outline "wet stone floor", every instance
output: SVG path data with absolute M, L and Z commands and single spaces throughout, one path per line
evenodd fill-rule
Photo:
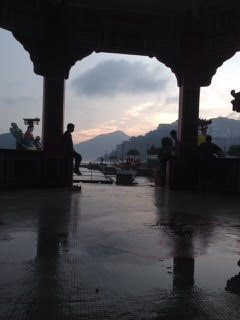
M 188 192 L 172 191 L 153 186 L 152 182 L 145 178 L 138 178 L 136 186 L 124 186 L 93 184 L 83 184 L 81 191 L 65 189 L 33 189 L 1 191 L 0 198 L 0 320 L 45 319 L 57 320 L 68 319 L 169 319 L 175 320 L 202 319 L 240 319 L 240 268 L 238 264 L 240 257 L 240 196 L 228 195 L 200 194 Z

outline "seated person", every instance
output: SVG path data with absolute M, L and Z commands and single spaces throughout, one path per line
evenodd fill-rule
M 63 147 L 63 152 L 67 155 L 69 155 L 73 157 L 75 161 L 74 172 L 75 173 L 78 175 L 82 175 L 80 171 L 79 172 L 79 167 L 82 159 L 81 155 L 74 150 L 73 147 L 72 135 L 71 134 L 74 130 L 75 127 L 74 124 L 70 123 L 67 126 L 67 130 L 63 135 L 62 145 Z
M 222 152 L 221 148 L 216 145 L 217 144 L 212 143 L 212 137 L 209 135 L 206 136 L 206 140 L 204 143 L 200 144 L 198 148 L 199 148 L 199 155 L 201 160 L 210 160 L 216 158 L 216 156 L 220 156 Z
M 206 142 L 201 144 L 198 148 L 199 152 L 199 158 L 200 162 L 199 163 L 199 181 L 201 189 L 207 188 L 208 182 L 215 178 L 214 177 L 215 173 L 214 173 L 212 161 L 218 156 L 220 156 L 222 152 L 221 148 L 216 145 L 216 144 L 212 143 L 212 138 L 209 134 L 206 137 Z

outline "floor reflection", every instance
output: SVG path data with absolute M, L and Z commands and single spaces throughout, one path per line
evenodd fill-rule
M 11 202 L 12 210 L 10 214 L 2 215 L 0 220 L 4 222 L 0 227 L 0 248 L 1 252 L 0 265 L 1 276 L 0 297 L 0 318 L 5 320 L 9 314 L 13 319 L 75 319 L 196 319 L 226 317 L 230 310 L 232 320 L 239 320 L 238 308 L 239 302 L 238 292 L 240 275 L 238 266 L 240 233 L 239 201 L 232 198 L 204 197 L 190 193 L 174 192 L 140 183 L 135 187 L 84 185 L 82 193 L 65 190 L 40 190 L 39 193 L 26 191 L 24 200 L 21 193 Z M 0 213 L 4 211 L 11 196 L 7 195 L 5 201 L 0 203 Z
M 33 287 L 29 290 L 33 301 L 29 305 L 29 311 L 26 313 L 29 314 L 29 320 L 32 316 L 32 309 L 36 308 L 36 303 L 42 310 L 41 312 L 44 319 L 52 315 L 56 319 L 66 319 L 66 310 L 63 306 L 62 300 L 66 293 L 67 288 L 66 285 L 65 272 L 68 273 L 71 271 L 71 266 L 67 270 L 61 260 L 62 256 L 66 256 L 69 244 L 69 238 L 77 224 L 79 220 L 80 206 L 80 196 L 70 192 L 66 192 L 64 194 L 59 195 L 65 199 L 62 199 L 46 197 L 39 205 L 38 210 L 39 224 L 37 247 L 37 255 L 35 261 L 35 266 L 31 283 Z M 73 220 L 75 224 L 73 229 Z
M 46 258 L 56 258 L 59 254 L 61 247 L 67 244 L 69 232 L 69 224 L 71 217 L 71 207 L 72 203 L 71 194 L 69 193 L 64 202 L 57 202 L 57 199 L 46 198 L 45 201 L 40 204 L 39 209 L 39 223 L 37 252 L 37 256 L 39 259 Z
M 156 221 L 156 225 L 163 229 L 168 236 L 168 244 L 172 247 L 173 263 L 173 291 L 193 289 L 200 285 L 202 278 L 195 279 L 196 257 L 205 256 L 205 264 L 204 269 L 198 271 L 198 277 L 203 277 L 207 278 L 215 270 L 211 270 L 214 261 L 216 275 L 225 267 L 225 274 L 229 273 L 234 266 L 230 270 L 229 265 L 228 257 L 221 253 L 221 245 L 232 247 L 240 240 L 239 225 L 239 216 L 234 216 L 233 223 L 228 225 L 232 218 L 230 215 L 237 209 L 239 202 L 235 197 L 223 197 L 216 195 L 202 197 L 201 195 L 188 193 L 183 194 L 170 191 L 166 189 L 155 189 Z M 227 280 L 225 290 L 233 293 L 240 294 L 240 272 Z M 207 260 L 208 247 L 215 243 L 219 246 L 219 257 L 223 257 L 221 268 L 218 268 L 217 262 L 210 254 Z M 221 213 L 216 220 L 215 212 Z M 221 223 L 217 220 L 221 217 Z M 225 225 L 221 224 L 225 219 Z M 219 282 L 219 278 L 215 285 Z
M 194 284 L 194 258 L 186 257 L 175 257 L 173 263 L 173 290 L 176 289 L 186 289 L 193 288 Z
M 168 237 L 168 245 L 172 248 L 173 264 L 173 289 L 188 289 L 194 286 L 194 276 L 195 256 L 205 253 L 213 235 L 214 231 L 214 224 L 209 223 L 209 217 L 207 220 L 203 217 L 197 214 L 192 214 L 188 212 L 190 207 L 189 206 L 192 201 L 190 197 L 188 201 L 185 199 L 184 203 L 181 203 L 181 198 L 177 199 L 174 193 L 166 189 L 155 189 L 155 204 L 157 209 L 156 214 L 156 225 L 162 228 L 162 229 Z M 187 210 L 183 211 L 185 207 Z

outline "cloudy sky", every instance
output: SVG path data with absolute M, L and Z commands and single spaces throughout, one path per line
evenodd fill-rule
M 72 67 L 69 78 L 66 82 L 65 105 L 65 123 L 74 122 L 76 126 L 76 131 L 74 137 L 75 143 L 89 139 L 99 134 L 111 132 L 117 130 L 121 130 L 131 136 L 143 134 L 154 129 L 161 123 L 170 123 L 176 120 L 178 116 L 178 89 L 175 76 L 169 69 L 154 58 L 106 53 L 95 53 L 78 62 Z M 42 77 L 33 74 L 33 66 L 28 54 L 21 45 L 13 37 L 10 32 L 0 29 L 0 68 L 1 72 L 0 83 L 0 133 L 9 132 L 10 122 L 16 122 L 24 131 L 23 117 L 38 117 L 42 120 Z M 238 118 L 238 114 L 232 112 L 230 89 L 240 90 L 239 76 L 240 62 L 240 54 L 236 54 L 233 58 L 224 63 L 213 78 L 211 86 L 201 89 L 200 116 L 206 118 L 225 116 Z M 41 135 L 41 125 L 35 128 L 35 133 Z

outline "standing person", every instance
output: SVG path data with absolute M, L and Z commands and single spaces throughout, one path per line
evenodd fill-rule
M 177 138 L 177 134 L 176 130 L 171 130 L 170 132 L 170 136 L 173 142 L 172 149 L 172 155 L 174 158 L 178 157 L 179 153 L 179 142 Z
M 74 159 L 75 164 L 74 169 L 74 173 L 76 173 L 78 175 L 82 175 L 80 171 L 79 172 L 79 167 L 82 159 L 81 155 L 74 150 L 73 145 L 72 137 L 71 133 L 74 131 L 75 125 L 71 123 L 68 123 L 67 126 L 67 131 L 64 132 L 63 137 L 63 152 L 68 155 L 71 155 Z
M 163 137 L 161 141 L 162 147 L 158 155 L 159 162 L 159 166 L 156 171 L 155 174 L 155 183 L 156 185 L 165 186 L 166 182 L 166 175 L 167 163 L 172 157 L 173 140 L 169 137 Z

